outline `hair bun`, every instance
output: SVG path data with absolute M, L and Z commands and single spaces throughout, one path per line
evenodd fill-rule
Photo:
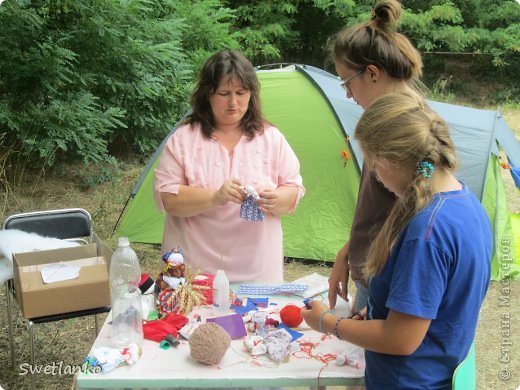
M 396 0 L 381 0 L 376 3 L 372 12 L 372 21 L 374 21 L 377 27 L 385 31 L 396 31 L 397 21 L 400 17 L 401 11 L 401 4 Z

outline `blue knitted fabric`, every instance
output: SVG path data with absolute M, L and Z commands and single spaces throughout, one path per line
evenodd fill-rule
M 250 194 L 246 199 L 241 206 L 240 213 L 240 217 L 249 221 L 263 221 L 265 217 L 262 211 L 259 210 L 259 208 L 254 199 Z

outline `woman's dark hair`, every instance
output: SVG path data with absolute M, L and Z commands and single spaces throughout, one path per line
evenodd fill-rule
M 248 108 L 244 116 L 241 121 L 241 125 L 249 139 L 253 138 L 256 132 L 261 132 L 264 128 L 264 121 L 261 116 L 260 99 L 259 95 L 260 87 L 255 70 L 250 61 L 239 52 L 235 50 L 227 49 L 218 52 L 209 57 L 201 69 L 198 80 L 190 101 L 193 111 L 191 115 L 187 118 L 186 123 L 191 124 L 200 123 L 203 134 L 207 137 L 211 137 L 216 125 L 210 103 L 210 97 L 215 93 L 224 77 L 236 77 L 241 83 L 244 89 L 248 90 L 251 94 Z
M 383 70 L 392 78 L 420 84 L 419 80 L 422 74 L 422 60 L 419 52 L 405 36 L 397 32 L 397 22 L 401 13 L 401 4 L 396 0 L 379 0 L 372 11 L 372 17 L 370 21 L 345 28 L 334 37 L 331 47 L 331 54 L 334 60 L 342 63 L 349 68 L 360 71 L 365 70 L 368 65 L 374 65 Z

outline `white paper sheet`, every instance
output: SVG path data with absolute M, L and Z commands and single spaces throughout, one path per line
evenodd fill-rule
M 80 266 L 70 265 L 63 263 L 54 263 L 45 266 L 41 269 L 41 273 L 43 281 L 47 284 L 62 281 L 74 279 L 79 277 L 79 273 L 81 268 Z
M 300 293 L 296 293 L 294 294 L 306 298 L 313 297 L 324 292 L 328 290 L 329 286 L 328 282 L 328 278 L 317 273 L 313 273 L 293 281 L 291 283 L 295 284 L 299 284 L 308 285 L 308 288 L 304 291 Z

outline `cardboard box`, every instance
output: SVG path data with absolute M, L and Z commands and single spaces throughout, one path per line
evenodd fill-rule
M 110 305 L 110 295 L 108 277 L 108 265 L 113 252 L 94 234 L 93 243 L 75 247 L 13 254 L 13 266 L 15 287 L 17 300 L 24 317 L 28 319 L 102 307 Z M 67 264 L 81 266 L 78 278 L 48 284 L 44 283 L 40 272 L 43 266 L 59 262 L 63 262 Z

